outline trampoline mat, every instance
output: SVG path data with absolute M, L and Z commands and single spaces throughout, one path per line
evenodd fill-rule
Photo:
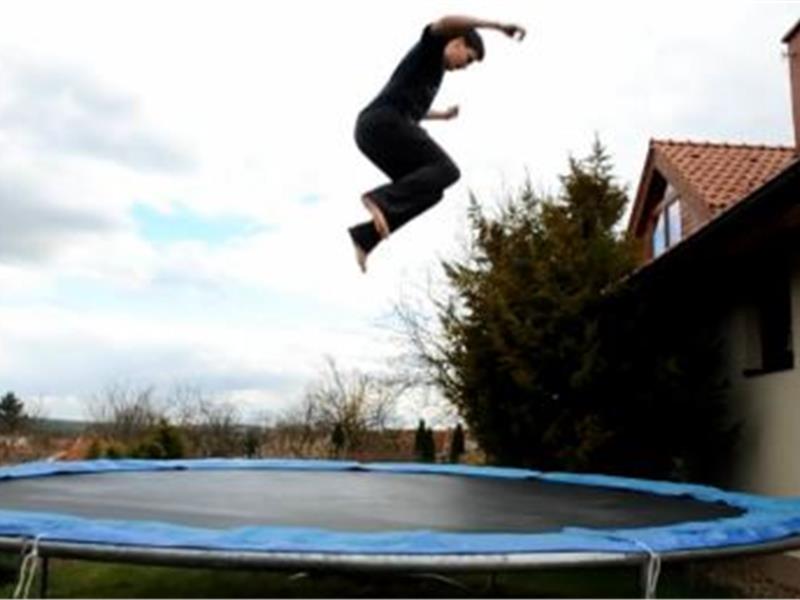
M 403 473 L 251 470 L 190 470 L 63 475 L 0 482 L 0 510 L 40 511 L 96 519 L 145 520 L 216 529 L 245 526 L 305 527 L 357 532 L 420 530 L 487 533 L 536 533 L 557 531 L 567 526 L 609 529 L 658 526 L 739 516 L 744 511 L 721 503 L 708 503 L 685 497 L 673 497 L 605 488 L 527 480 Z

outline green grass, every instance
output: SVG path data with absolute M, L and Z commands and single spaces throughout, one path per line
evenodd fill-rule
M 314 598 L 338 597 L 359 598 L 410 598 L 492 597 L 607 598 L 640 597 L 637 569 L 582 569 L 505 574 L 499 576 L 495 587 L 487 589 L 488 576 L 482 575 L 459 576 L 456 580 L 467 587 L 467 591 L 429 579 L 392 576 L 353 576 L 326 574 L 295 578 L 286 573 L 245 571 L 232 571 L 138 566 L 77 561 L 52 560 L 50 564 L 48 594 L 51 598 Z M 715 598 L 736 597 L 731 590 L 711 586 L 692 580 L 680 566 L 665 566 L 657 592 L 660 598 Z M 10 597 L 16 579 L 15 562 L 6 558 L 0 562 L 0 597 Z M 33 587 L 32 594 L 38 593 L 38 587 Z

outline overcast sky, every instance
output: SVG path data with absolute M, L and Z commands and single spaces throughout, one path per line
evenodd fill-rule
M 330 355 L 343 368 L 382 369 L 397 351 L 382 325 L 393 303 L 437 275 L 438 260 L 453 255 L 465 233 L 464 213 L 470 190 L 487 206 L 523 183 L 526 171 L 539 189 L 555 191 L 570 155 L 585 156 L 596 133 L 612 155 L 620 181 L 635 189 L 650 138 L 792 144 L 787 60 L 780 40 L 800 16 L 797 2 L 592 2 L 508 0 L 493 2 L 406 0 L 402 2 L 352 1 L 51 1 L 4 1 L 0 15 L 0 391 L 40 399 L 50 417 L 82 418 L 84 399 L 117 382 L 155 386 L 194 385 L 237 404 L 246 417 L 277 410 L 296 400 Z M 460 104 L 460 118 L 427 127 L 461 167 L 462 178 L 440 205 L 403 229 L 371 256 L 368 276 L 358 272 L 346 228 L 366 218 L 358 196 L 384 178 L 358 151 L 351 137 L 356 113 L 372 98 L 428 22 L 451 12 L 522 23 L 530 33 L 521 45 L 491 31 L 485 32 L 486 61 L 446 77 L 436 107 Z

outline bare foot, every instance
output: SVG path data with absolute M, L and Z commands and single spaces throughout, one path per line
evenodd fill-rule
M 367 269 L 366 268 L 367 255 L 361 247 L 354 241 L 353 242 L 354 246 L 356 255 L 356 259 L 359 267 L 361 269 L 362 273 L 366 273 Z
M 383 213 L 376 203 L 366 194 L 362 196 L 362 201 L 365 207 L 371 214 L 376 231 L 382 239 L 386 239 L 389 237 L 390 231 L 388 224 Z

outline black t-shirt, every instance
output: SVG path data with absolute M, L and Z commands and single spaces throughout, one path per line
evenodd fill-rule
M 444 74 L 444 49 L 448 41 L 447 37 L 432 33 L 430 24 L 424 29 L 421 37 L 396 68 L 388 82 L 374 100 L 369 104 L 368 108 L 390 105 L 416 121 L 422 119 L 428 112 L 441 84 Z

